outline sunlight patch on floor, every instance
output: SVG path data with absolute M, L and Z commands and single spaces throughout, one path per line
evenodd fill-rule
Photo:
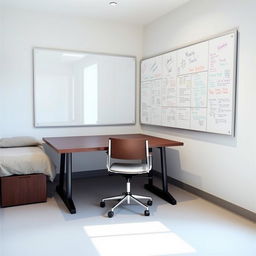
M 86 226 L 84 226 L 84 230 L 91 240 L 99 255 L 104 256 L 121 256 L 131 255 L 150 256 L 148 255 L 156 256 L 177 254 L 194 253 L 197 251 L 176 234 L 172 232 L 164 225 L 161 222 L 155 221 L 152 222 L 137 223 L 115 224 Z

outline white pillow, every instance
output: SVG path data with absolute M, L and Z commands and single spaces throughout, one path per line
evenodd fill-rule
M 40 141 L 33 137 L 27 136 L 20 136 L 18 137 L 1 138 L 0 141 L 0 147 L 4 148 L 11 147 L 20 147 L 33 146 L 37 146 L 43 144 Z

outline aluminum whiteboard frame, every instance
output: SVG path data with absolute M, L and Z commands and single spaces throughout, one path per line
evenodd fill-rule
M 111 126 L 121 126 L 132 125 L 136 125 L 137 115 L 136 116 L 137 104 L 137 92 L 136 94 L 137 88 L 137 58 L 136 56 L 128 55 L 114 54 L 98 52 L 91 52 L 75 50 L 65 49 L 53 48 L 37 47 L 33 47 L 32 52 L 32 59 L 33 81 L 33 126 L 36 128 L 63 128 L 68 127 L 66 128 L 79 127 L 90 127 Z M 104 56 L 121 57 L 125 57 L 134 59 L 135 76 L 134 79 L 135 84 L 134 85 L 134 94 L 135 96 L 134 101 L 135 99 L 134 106 L 134 122 L 128 123 L 123 123 L 119 124 L 119 123 L 112 124 L 112 123 L 99 124 L 95 124 L 69 125 L 37 125 L 36 122 L 36 114 L 35 93 L 35 52 L 36 50 L 40 50 L 57 51 L 70 53 L 83 54 L 87 54 Z
M 152 126 L 170 128 L 175 129 L 179 129 L 197 132 L 202 132 L 206 133 L 222 135 L 235 137 L 235 131 L 236 119 L 235 121 L 236 113 L 236 103 L 237 75 L 237 67 L 238 59 L 237 61 L 238 51 L 238 27 L 235 27 L 235 28 L 216 34 L 212 36 L 188 43 L 183 45 L 179 47 L 176 47 L 166 51 L 153 55 L 151 55 L 140 60 L 140 75 L 139 80 L 140 78 L 139 103 L 139 121 L 141 125 L 145 125 Z M 142 90 L 141 83 L 142 85 L 141 76 L 141 67 L 142 61 L 152 58 L 156 57 L 172 52 L 191 46 L 200 43 L 204 42 L 223 36 L 227 35 L 233 33 L 234 33 L 234 51 L 233 55 L 234 57 L 233 78 L 232 104 L 232 113 L 231 130 L 232 128 L 231 134 L 219 133 L 207 131 L 196 130 L 188 128 L 172 127 L 173 126 L 158 125 L 154 124 L 142 123 L 141 118 L 141 88 Z

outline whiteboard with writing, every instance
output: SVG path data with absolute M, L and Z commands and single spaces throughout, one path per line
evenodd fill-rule
M 235 99 L 237 36 L 237 31 L 233 30 L 210 39 L 206 40 L 150 58 L 145 59 L 141 61 L 141 123 L 145 124 L 187 129 L 215 133 L 229 135 L 234 135 Z

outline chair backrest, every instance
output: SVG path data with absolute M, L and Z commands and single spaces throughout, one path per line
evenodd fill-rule
M 109 157 L 114 158 L 128 160 L 142 160 L 147 159 L 149 154 L 148 151 L 148 141 L 144 139 L 136 139 L 138 138 L 132 139 L 131 139 L 109 138 Z
M 145 160 L 146 167 L 145 171 L 148 172 L 151 170 L 152 166 L 152 161 L 151 156 L 149 153 L 148 141 L 144 139 L 137 139 L 139 138 L 131 139 L 109 138 L 108 153 L 107 164 L 107 168 L 109 172 L 112 172 L 111 167 L 111 159 L 130 160 Z

